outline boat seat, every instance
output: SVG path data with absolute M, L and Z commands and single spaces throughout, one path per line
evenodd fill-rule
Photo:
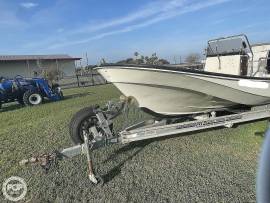
M 207 57 L 206 60 L 205 67 L 205 71 L 219 73 L 237 75 L 241 75 L 241 55 L 228 55 L 224 56 L 215 56 Z

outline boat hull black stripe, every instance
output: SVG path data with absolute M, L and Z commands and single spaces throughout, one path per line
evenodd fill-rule
M 203 76 L 201 77 L 206 77 L 213 76 L 225 78 L 229 80 L 235 80 L 235 81 L 239 79 L 248 79 L 264 81 L 270 82 L 270 78 L 255 77 L 247 76 L 243 76 L 227 74 L 210 72 L 198 70 L 194 70 L 180 67 L 164 66 L 148 65 L 141 65 L 125 64 L 127 65 L 119 64 L 107 64 L 100 67 L 95 68 L 97 69 L 110 68 L 127 69 L 131 69 L 128 67 L 131 67 L 135 69 L 138 69 L 143 71 L 148 69 L 148 71 L 154 71 L 159 72 L 163 70 L 164 71 L 173 73 L 178 74 L 176 73 L 182 74 L 186 74 L 188 73 Z

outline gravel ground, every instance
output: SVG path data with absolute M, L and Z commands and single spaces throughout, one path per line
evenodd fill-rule
M 17 162 L 32 155 L 72 146 L 67 126 L 72 115 L 81 108 L 97 103 L 103 103 L 111 98 L 117 98 L 120 94 L 112 85 L 65 90 L 66 100 L 54 103 L 48 103 L 34 108 L 21 108 L 17 105 L 6 106 L 0 114 L 0 172 L 0 179 L 1 183 L 7 178 L 14 175 L 24 178 L 28 186 L 28 192 L 24 201 L 29 202 L 151 202 L 255 202 L 255 185 L 257 160 L 267 123 L 263 121 L 243 125 L 229 129 L 217 129 L 210 131 L 180 135 L 165 139 L 155 139 L 122 145 L 116 145 L 100 149 L 93 152 L 93 160 L 96 170 L 103 177 L 105 184 L 101 187 L 92 185 L 87 178 L 87 172 L 86 157 L 81 156 L 68 160 L 61 161 L 46 174 L 39 166 L 20 167 Z M 0 202 L 5 201 L 1 193 Z M 121 118 L 117 125 L 122 126 Z

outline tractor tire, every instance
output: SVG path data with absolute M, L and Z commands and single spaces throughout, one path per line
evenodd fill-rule
M 93 107 L 86 107 L 77 112 L 72 118 L 69 125 L 69 130 L 70 136 L 74 144 L 80 144 L 84 143 L 83 132 L 83 130 L 87 130 L 86 131 L 92 126 L 96 124 L 94 123 L 97 122 L 97 118 L 94 112 Z
M 25 92 L 23 96 L 23 101 L 26 106 L 32 106 L 41 104 L 43 100 L 43 98 L 38 92 L 30 90 L 29 90 Z

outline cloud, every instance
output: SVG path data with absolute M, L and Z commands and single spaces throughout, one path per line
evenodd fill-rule
M 58 48 L 82 44 L 101 39 L 111 36 L 134 31 L 139 29 L 153 25 L 187 13 L 193 12 L 233 0 L 212 0 L 198 1 L 176 0 L 163 0 L 161 1 L 156 1 L 134 11 L 127 15 L 114 19 L 104 22 L 87 23 L 74 30 L 70 30 L 65 29 L 65 32 L 60 32 L 59 33 L 60 29 L 56 30 L 56 34 L 46 39 L 39 41 L 33 41 L 27 44 L 24 44 L 24 48 L 29 48 L 46 47 L 46 50 L 56 49 Z M 90 37 L 82 37 L 87 35 Z M 61 33 L 61 36 L 58 34 Z
M 212 6 L 220 4 L 227 2 L 232 0 L 208 0 L 203 2 L 186 5 L 184 3 L 185 1 L 174 0 L 169 2 L 167 2 L 161 9 L 161 5 L 152 7 L 149 11 L 148 7 L 142 10 L 129 15 L 119 19 L 110 21 L 96 26 L 98 28 L 91 28 L 86 29 L 85 27 L 79 31 L 84 32 L 92 33 L 91 32 L 107 28 L 121 25 L 125 25 L 124 27 L 110 31 L 100 33 L 95 35 L 88 38 L 77 40 L 69 40 L 65 42 L 55 43 L 47 48 L 51 49 L 86 43 L 106 37 L 122 33 L 130 32 L 135 30 L 155 24 L 159 22 L 163 21 L 188 13 L 196 11 Z M 139 22 L 132 24 L 127 25 L 128 23 L 132 23 L 142 18 L 143 18 L 143 20 Z
M 21 28 L 26 26 L 28 24 L 24 22 L 24 21 L 17 17 L 16 12 L 12 10 L 1 7 L 1 4 L 0 7 L 0 30 L 6 30 L 6 31 L 10 28 L 20 29 Z
M 185 4 L 186 0 L 172 0 L 168 1 L 161 1 L 153 2 L 144 6 L 145 7 L 141 8 L 137 11 L 117 19 L 115 19 L 105 22 L 98 22 L 96 23 L 83 26 L 72 33 L 72 34 L 77 33 L 79 33 L 92 32 L 117 26 L 122 25 L 147 18 L 157 14 L 170 11 L 181 7 Z
M 38 4 L 37 3 L 29 2 L 24 2 L 19 5 L 25 8 L 28 9 L 38 6 Z

